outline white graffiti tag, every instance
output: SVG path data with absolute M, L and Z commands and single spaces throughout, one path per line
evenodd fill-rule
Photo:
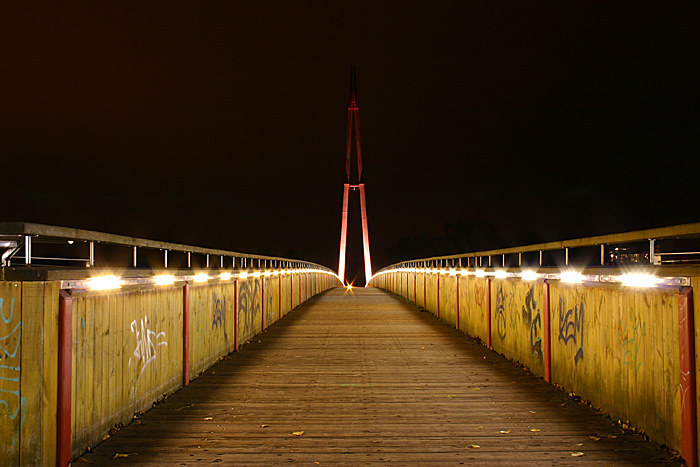
M 132 356 L 129 360 L 129 369 L 132 365 L 132 359 L 140 368 L 138 376 L 134 384 L 133 393 L 135 394 L 141 377 L 145 369 L 151 362 L 157 358 L 157 347 L 163 345 L 167 346 L 166 336 L 165 332 L 156 333 L 148 328 L 148 317 L 144 316 L 138 324 L 135 319 L 131 324 L 131 330 L 136 336 L 137 344 Z

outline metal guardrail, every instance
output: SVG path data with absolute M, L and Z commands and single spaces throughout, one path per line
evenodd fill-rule
M 570 251 L 577 249 L 596 247 L 600 249 L 599 267 L 611 263 L 605 259 L 610 255 L 614 256 L 616 251 L 614 246 L 635 243 L 648 243 L 647 253 L 640 254 L 638 259 L 645 259 L 647 264 L 653 265 L 672 264 L 677 260 L 664 260 L 664 257 L 673 258 L 683 257 L 700 264 L 700 249 L 697 244 L 691 250 L 681 251 L 661 251 L 658 247 L 660 241 L 685 240 L 697 240 L 700 244 L 700 222 L 680 225 L 622 233 L 551 242 L 501 249 L 416 259 L 393 264 L 378 271 L 375 275 L 397 269 L 414 268 L 455 268 L 508 267 L 507 260 L 511 255 L 517 255 L 517 263 L 513 261 L 512 266 L 523 267 L 523 254 L 539 253 L 539 260 L 534 266 L 544 267 L 543 257 L 546 252 L 558 251 L 563 253 L 562 266 L 570 266 Z M 576 266 L 591 266 L 590 262 Z M 642 260 L 634 262 L 644 264 Z
M 294 259 L 245 253 L 137 238 L 79 229 L 22 222 L 0 222 L 0 248 L 4 248 L 1 266 L 6 267 L 14 265 L 24 266 L 66 264 L 81 267 L 96 267 L 95 249 L 103 245 L 131 248 L 132 267 L 136 268 L 139 263 L 140 250 L 158 251 L 162 253 L 162 266 L 168 268 L 169 253 L 178 252 L 186 255 L 188 268 L 192 267 L 192 255 L 202 255 L 205 259 L 205 268 L 214 267 L 213 258 L 219 258 L 218 267 L 223 268 L 243 269 L 258 268 L 262 269 L 273 268 L 292 268 L 333 272 L 330 268 L 315 263 Z M 39 256 L 32 253 L 35 244 L 76 246 L 73 256 Z M 88 245 L 88 258 L 78 255 L 78 245 Z

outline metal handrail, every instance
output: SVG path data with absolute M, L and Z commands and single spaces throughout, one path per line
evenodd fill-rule
M 467 253 L 414 259 L 393 264 L 380 269 L 377 273 L 402 267 L 413 264 L 426 264 L 474 258 L 481 258 L 514 254 L 522 255 L 524 253 L 540 252 L 540 265 L 542 261 L 542 252 L 558 250 L 564 250 L 566 254 L 566 263 L 568 264 L 568 249 L 601 246 L 601 260 L 604 253 L 605 246 L 628 243 L 648 241 L 650 250 L 650 261 L 653 261 L 654 255 L 665 255 L 655 251 L 655 241 L 661 240 L 691 238 L 700 237 L 700 222 L 650 229 L 640 230 L 622 233 L 551 242 L 501 249 L 480 251 Z
M 286 267 L 304 267 L 322 270 L 331 271 L 331 269 L 313 262 L 296 259 L 246 253 L 152 240 L 87 230 L 41 224 L 20 222 L 0 222 L 0 237 L 15 236 L 24 244 L 24 265 L 31 265 L 32 259 L 40 259 L 31 254 L 32 239 L 38 238 L 85 242 L 90 243 L 90 257 L 87 262 L 94 266 L 94 244 L 105 244 L 129 247 L 134 249 L 134 265 L 136 265 L 136 259 L 137 249 L 142 248 L 154 250 L 172 251 L 190 254 L 200 254 L 242 259 L 246 260 L 256 260 L 260 262 L 260 266 L 275 265 Z

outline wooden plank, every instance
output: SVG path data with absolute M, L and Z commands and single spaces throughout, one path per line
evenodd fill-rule
M 56 447 L 57 387 L 58 379 L 57 370 L 58 362 L 57 358 L 58 340 L 58 293 L 60 289 L 60 284 L 53 282 L 45 282 L 44 287 L 44 297 L 42 323 L 43 332 L 42 339 L 43 350 L 42 355 L 42 369 L 41 392 L 42 397 L 41 408 L 42 429 L 41 434 L 41 457 L 43 465 L 55 465 Z
M 20 388 L 21 398 L 24 403 L 20 411 L 20 438 L 21 442 L 20 455 L 20 465 L 32 465 L 40 463 L 42 422 L 41 415 L 41 401 L 42 347 L 42 330 L 43 318 L 44 286 L 43 282 L 26 282 L 22 284 L 21 313 L 22 318 L 21 331 L 21 379 Z
M 21 429 L 23 411 L 26 404 L 21 393 L 22 351 L 22 288 L 20 282 L 0 282 L 0 458 L 4 464 L 11 466 L 20 465 Z
M 334 462 L 370 464 L 389 461 L 424 465 L 469 463 L 520 464 L 630 464 L 679 465 L 675 460 L 638 436 L 622 433 L 614 423 L 559 391 L 431 316 L 377 289 L 356 289 L 352 295 L 339 288 L 310 300 L 254 340 L 142 417 L 141 424 L 132 424 L 83 457 L 99 465 L 126 461 L 143 465 L 213 462 L 255 464 Z M 112 459 L 117 452 L 128 454 L 126 459 Z M 571 452 L 584 452 L 583 458 L 571 458 Z M 469 443 L 481 446 L 470 450 Z

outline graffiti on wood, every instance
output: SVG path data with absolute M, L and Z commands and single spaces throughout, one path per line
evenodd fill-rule
M 583 333 L 584 313 L 584 305 L 583 300 L 572 308 L 567 309 L 564 298 L 560 296 L 559 301 L 558 317 L 559 319 L 559 340 L 563 341 L 564 345 L 568 345 L 572 341 L 573 345 L 578 347 L 573 360 L 577 364 L 584 357 L 584 337 Z
M 226 306 L 226 297 L 219 298 L 215 292 L 213 292 L 213 299 L 212 322 L 212 328 L 223 326 L 225 332 L 225 324 L 226 318 L 225 314 Z
M 496 299 L 496 308 L 495 315 L 497 326 L 497 331 L 500 338 L 503 339 L 505 338 L 507 333 L 506 326 L 505 303 L 505 294 L 501 285 L 497 288 Z
M 639 358 L 639 351 L 641 344 L 642 337 L 646 335 L 645 323 L 643 323 L 640 314 L 630 307 L 628 313 L 621 309 L 620 316 L 616 328 L 617 340 L 618 348 L 621 354 L 621 363 L 632 368 L 636 375 L 642 364 Z
M 134 384 L 132 391 L 134 395 L 137 390 L 139 382 L 144 371 L 149 364 L 158 358 L 157 348 L 161 346 L 167 346 L 166 336 L 166 332 L 156 332 L 149 329 L 148 317 L 144 316 L 140 321 L 134 320 L 131 324 L 131 332 L 136 335 L 136 346 L 133 353 L 133 356 L 129 358 L 129 369 L 133 366 L 138 371 L 138 375 Z
M 20 353 L 20 347 L 22 331 L 22 323 L 19 314 L 15 315 L 15 301 L 13 297 L 10 302 L 9 310 L 6 311 L 5 300 L 0 297 L 0 317 L 5 329 L 9 329 L 9 332 L 3 332 L 0 336 L 0 380 L 5 382 L 0 390 L 0 417 L 5 416 L 13 420 L 20 416 L 19 428 L 23 425 L 26 412 L 27 397 L 21 397 L 20 390 L 20 374 L 21 370 Z M 18 440 L 14 439 L 13 444 Z
M 251 330 L 255 329 L 254 317 L 261 312 L 261 304 L 259 300 L 256 300 L 257 295 L 261 292 L 259 281 L 255 280 L 250 281 L 242 281 L 239 288 L 239 320 L 243 320 L 245 324 L 245 329 Z
M 542 323 L 540 310 L 537 306 L 538 304 L 534 298 L 534 285 L 532 285 L 526 295 L 525 303 L 522 307 L 522 314 L 521 314 L 524 324 L 529 327 L 529 339 L 532 356 L 539 362 L 543 362 L 542 339 L 541 331 Z

